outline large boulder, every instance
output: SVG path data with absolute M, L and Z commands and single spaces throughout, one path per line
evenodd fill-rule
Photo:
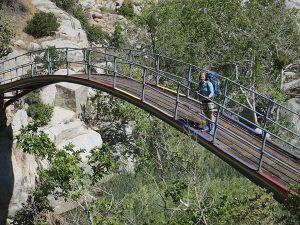
M 61 82 L 63 83 L 56 84 L 56 90 L 57 90 L 54 104 L 59 107 L 75 111 L 77 115 L 81 114 L 85 105 L 86 105 L 88 92 L 88 87 L 76 84 Z
M 56 94 L 56 85 L 54 84 L 46 86 L 45 87 L 41 89 L 41 91 L 40 95 L 41 99 L 44 104 L 47 104 L 51 106 L 54 106 Z
M 288 92 L 295 89 L 300 89 L 300 79 L 296 79 L 294 80 L 293 80 L 289 82 L 285 83 L 283 89 L 284 87 L 284 90 Z
M 13 132 L 14 136 L 19 134 L 20 133 L 19 130 L 23 127 L 27 126 L 28 122 L 28 118 L 27 113 L 24 109 L 19 109 L 15 114 L 12 120 L 11 125 Z
M 35 188 L 36 182 L 38 163 L 35 158 L 35 156 L 33 156 L 16 149 L 15 148 L 12 152 L 11 162 L 12 160 L 13 171 L 14 175 L 13 176 L 14 183 L 13 194 L 10 203 L 9 211 L 9 215 L 14 215 L 18 210 L 22 208 L 21 203 L 25 203 L 32 190 Z
M 57 106 L 64 109 L 71 110 L 75 112 L 77 116 L 81 114 L 84 107 L 86 105 L 89 91 L 88 87 L 72 83 L 64 82 L 54 84 L 44 87 L 41 91 L 41 98 L 44 104 L 48 104 L 52 106 Z M 54 75 L 66 75 L 68 70 L 62 69 L 55 72 Z M 75 74 L 74 70 L 69 70 L 69 74 Z

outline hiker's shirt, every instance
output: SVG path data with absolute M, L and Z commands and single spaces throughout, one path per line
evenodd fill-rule
M 216 110 L 215 104 L 212 101 L 214 94 L 214 89 L 213 84 L 209 81 L 205 81 L 203 82 L 199 82 L 198 92 L 201 94 L 200 97 L 201 103 L 202 101 L 201 107 L 204 112 L 204 113 L 208 113 L 213 111 L 217 111 Z
M 203 81 L 199 82 L 198 91 L 202 96 L 200 96 L 200 99 L 203 103 L 210 102 L 209 98 L 210 99 L 212 99 L 214 95 L 214 88 L 211 82 L 210 81 L 206 81 L 202 82 Z M 207 98 L 205 98 L 206 96 Z M 207 99 L 208 97 L 209 99 Z

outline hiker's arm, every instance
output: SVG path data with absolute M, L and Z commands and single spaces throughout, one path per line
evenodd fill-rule
M 210 93 L 208 97 L 209 99 L 213 98 L 214 94 L 214 88 L 211 82 L 208 82 L 208 86 L 209 92 Z

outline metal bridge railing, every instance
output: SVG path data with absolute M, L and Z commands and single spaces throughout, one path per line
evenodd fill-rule
M 161 105 L 167 114 L 177 119 L 186 119 L 180 117 L 179 110 L 184 107 L 191 114 L 206 119 L 204 115 L 197 113 L 188 105 L 181 100 L 183 95 L 192 101 L 200 103 L 197 99 L 200 97 L 195 91 L 198 85 L 198 75 L 203 69 L 194 65 L 178 60 L 158 54 L 130 49 L 119 49 L 104 47 L 102 48 L 85 49 L 69 48 L 52 48 L 34 51 L 20 55 L 14 58 L 0 61 L 0 78 L 1 84 L 4 84 L 28 77 L 44 75 L 51 75 L 60 69 L 64 69 L 66 75 L 71 75 L 71 73 L 84 74 L 88 75 L 88 80 L 92 74 L 94 75 L 109 74 L 113 76 L 113 81 L 112 86 L 116 87 L 118 77 L 122 76 L 139 81 L 141 85 L 140 96 L 141 101 L 146 102 L 156 108 L 158 103 L 146 98 L 146 92 L 150 90 L 157 91 L 154 87 L 158 86 L 169 90 L 173 90 L 174 94 L 170 95 L 160 91 L 171 99 L 168 107 Z M 223 92 L 220 98 L 214 101 L 218 108 L 216 119 L 216 130 L 212 139 L 213 144 L 217 139 L 218 128 L 249 146 L 259 154 L 258 166 L 257 171 L 263 170 L 264 157 L 269 157 L 285 167 L 294 171 L 295 173 L 300 174 L 299 170 L 266 151 L 265 147 L 267 142 L 271 142 L 280 145 L 288 152 L 296 157 L 300 154 L 300 136 L 282 115 L 285 114 L 291 117 L 300 118 L 300 114 L 295 112 L 267 97 L 226 77 L 220 75 L 221 87 Z M 242 136 L 229 130 L 220 123 L 221 115 L 235 120 L 256 133 L 260 140 L 259 145 L 250 142 Z M 262 105 L 263 111 L 259 111 L 255 108 L 255 104 L 250 104 L 244 99 L 246 95 Z M 245 111 L 256 117 L 258 122 L 254 122 L 250 119 L 243 115 Z

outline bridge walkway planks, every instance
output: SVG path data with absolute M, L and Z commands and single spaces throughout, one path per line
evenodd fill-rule
M 260 154 L 262 143 L 262 137 L 233 120 L 224 115 L 221 115 L 219 121 L 220 125 L 221 125 L 217 132 L 215 144 L 221 147 L 232 154 L 235 157 L 249 165 L 254 169 L 258 169 L 259 165 Z M 175 115 L 176 93 L 154 86 L 145 85 L 144 101 L 149 104 L 160 110 L 171 117 Z M 281 184 L 287 186 L 296 183 L 298 180 L 297 173 L 286 166 L 278 162 L 268 155 L 264 155 L 262 170 L 263 172 Z M 199 124 L 204 124 L 205 119 L 201 116 L 203 112 L 202 112 L 200 104 L 184 96 L 180 96 L 180 102 L 178 110 L 178 118 L 195 122 Z M 294 167 L 299 171 L 300 169 L 300 159 L 294 155 L 275 144 L 271 140 L 267 140 L 265 148 L 265 152 Z M 142 83 L 123 77 L 117 77 L 116 82 L 116 88 L 138 98 L 142 98 Z M 113 82 L 113 77 L 109 75 L 91 75 L 90 79 L 96 82 L 100 82 L 109 86 L 112 86 Z M 241 139 L 234 138 L 229 132 L 240 135 Z M 213 138 L 207 133 L 200 132 L 205 136 L 209 138 Z M 87 75 L 75 75 L 76 77 L 87 78 Z

